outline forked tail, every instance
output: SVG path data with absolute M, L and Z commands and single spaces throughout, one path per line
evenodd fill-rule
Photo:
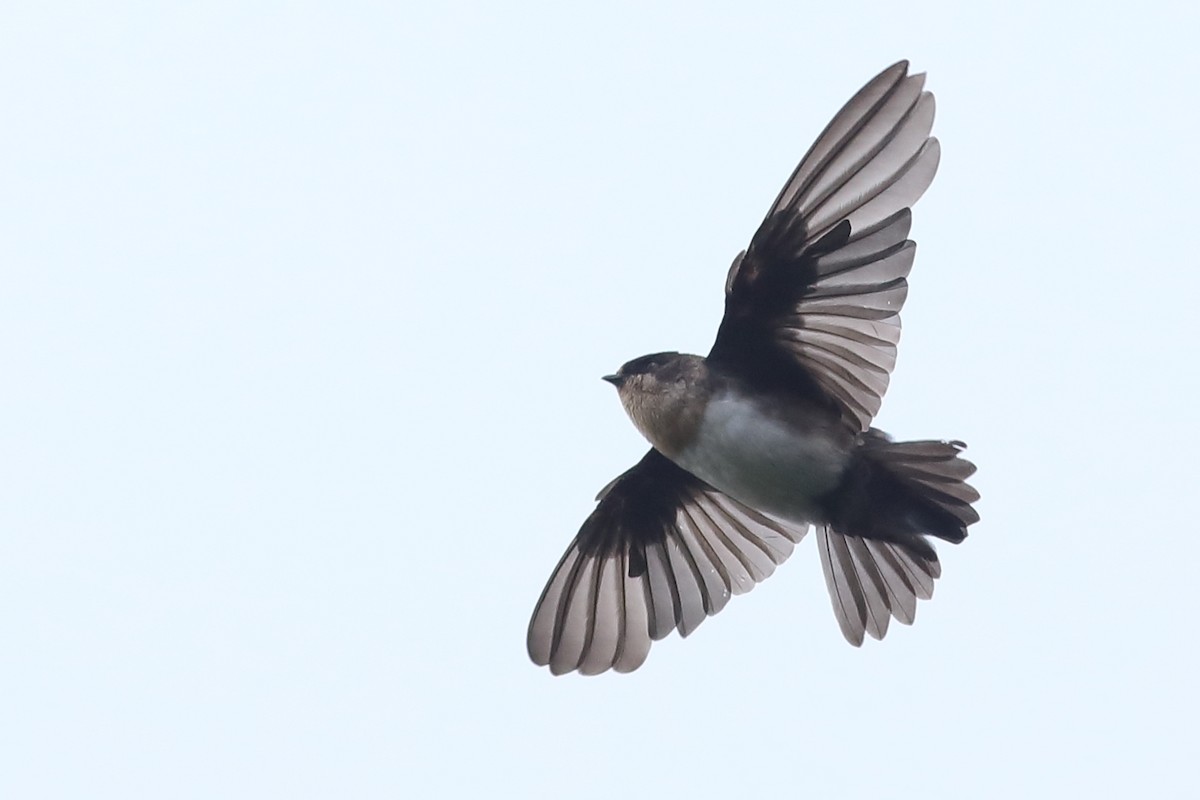
M 836 616 L 845 638 L 858 647 L 866 633 L 879 640 L 885 635 L 891 617 L 910 625 L 915 618 L 916 600 L 931 598 L 934 582 L 942 570 L 929 536 L 953 543 L 961 542 L 967 535 L 967 527 L 980 519 L 972 505 L 980 496 L 966 481 L 975 471 L 975 465 L 960 456 L 965 444 L 954 441 L 891 442 L 880 431 L 872 430 L 865 434 L 841 486 L 826 499 L 826 523 L 817 529 L 818 548 Z

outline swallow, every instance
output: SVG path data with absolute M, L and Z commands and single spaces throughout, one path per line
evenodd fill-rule
M 533 612 L 526 643 L 531 660 L 556 674 L 634 671 L 646 661 L 651 644 L 676 630 L 686 638 L 703 621 L 771 575 L 812 527 L 839 629 L 852 645 L 885 637 L 891 619 L 912 624 L 918 599 L 929 599 L 942 568 L 930 538 L 959 544 L 979 517 L 972 505 L 980 496 L 966 481 L 975 471 L 959 441 L 896 441 L 870 425 L 881 405 L 895 360 L 915 243 L 909 239 L 912 206 L 930 185 L 939 164 L 940 143 L 930 136 L 936 106 L 922 74 L 908 75 L 908 62 L 896 63 L 871 80 L 835 115 L 789 178 L 745 250 L 735 258 L 726 276 L 724 315 L 708 356 L 664 352 L 633 359 L 603 379 L 614 385 L 626 414 L 652 447 L 639 462 L 601 490 L 594 508 L 554 570 Z

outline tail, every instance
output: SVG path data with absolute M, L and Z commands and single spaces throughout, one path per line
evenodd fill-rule
M 980 519 L 972 505 L 980 496 L 966 481 L 975 471 L 975 465 L 959 456 L 965 445 L 956 441 L 891 442 L 883 433 L 872 429 L 865 434 L 842 485 L 826 499 L 826 523 L 817 529 L 818 548 L 834 610 L 843 633 L 854 646 L 861 645 L 865 633 L 882 640 L 892 616 L 905 625 L 914 622 L 917 599 L 929 599 L 942 568 L 928 536 L 959 544 L 967 535 L 967 527 Z

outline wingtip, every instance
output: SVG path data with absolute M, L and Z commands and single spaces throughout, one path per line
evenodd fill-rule
M 931 136 L 926 140 L 923 150 L 932 154 L 928 156 L 934 160 L 934 172 L 936 172 L 936 166 L 940 164 L 941 152 L 940 140 L 937 137 Z M 933 180 L 931 175 L 930 180 Z
M 906 74 L 910 66 L 910 61 L 907 59 L 901 59 L 893 64 L 884 71 L 887 72 L 893 72 L 898 71 Z

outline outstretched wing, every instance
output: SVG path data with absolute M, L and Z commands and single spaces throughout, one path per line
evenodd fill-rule
M 940 152 L 937 140 L 929 137 L 934 116 L 934 96 L 923 90 L 924 75 L 907 75 L 907 62 L 900 62 L 874 78 L 844 106 L 813 145 L 782 190 L 747 249 L 735 261 L 727 278 L 725 314 L 709 359 L 765 385 L 773 385 L 821 398 L 835 406 L 855 432 L 866 430 L 880 406 L 894 364 L 900 329 L 900 311 L 907 293 L 906 277 L 913 262 L 915 243 L 907 239 L 911 223 L 910 207 L 923 193 L 936 173 Z
M 721 610 L 732 595 L 745 593 L 770 575 L 789 555 L 809 528 L 766 516 L 712 488 L 652 449 L 639 463 L 601 490 L 597 504 L 555 569 L 535 609 L 528 630 L 527 647 L 532 660 L 558 674 L 577 670 L 586 675 L 612 670 L 632 672 L 644 662 L 652 642 L 676 630 L 686 637 L 707 617 Z

